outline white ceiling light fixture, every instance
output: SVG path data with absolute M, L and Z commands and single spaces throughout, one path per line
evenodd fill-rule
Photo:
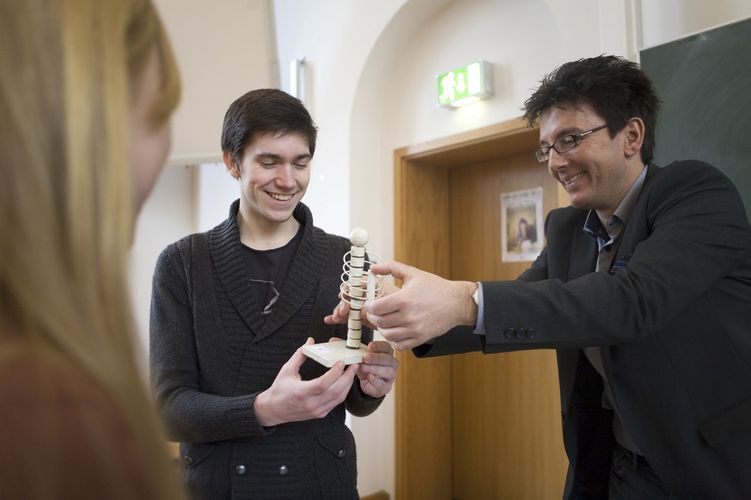
M 303 58 L 296 59 L 291 60 L 289 64 L 289 82 L 288 93 L 304 102 L 305 80 L 305 59 Z

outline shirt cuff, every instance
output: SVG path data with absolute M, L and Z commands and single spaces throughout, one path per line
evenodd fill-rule
M 478 307 L 476 323 L 473 333 L 480 335 L 485 335 L 484 316 L 484 307 L 483 290 L 482 283 L 478 282 Z

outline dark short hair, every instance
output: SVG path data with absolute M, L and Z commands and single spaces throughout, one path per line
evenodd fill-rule
M 248 92 L 234 101 L 228 109 L 225 115 L 221 137 L 221 143 L 222 151 L 232 153 L 236 161 L 240 161 L 246 146 L 252 142 L 257 135 L 262 134 L 287 135 L 293 133 L 301 134 L 307 139 L 310 155 L 314 154 L 316 143 L 317 129 L 308 111 L 300 100 L 278 89 L 258 89 Z
M 614 56 L 601 55 L 597 57 L 581 59 L 563 64 L 544 77 L 539 87 L 523 105 L 524 117 L 532 127 L 544 112 L 554 106 L 577 106 L 586 103 L 599 115 L 605 119 L 611 138 L 624 128 L 629 119 L 636 117 L 641 118 L 645 125 L 645 135 L 641 151 L 641 158 L 644 163 L 650 162 L 654 154 L 656 117 L 660 106 L 660 101 L 650 79 L 636 63 Z

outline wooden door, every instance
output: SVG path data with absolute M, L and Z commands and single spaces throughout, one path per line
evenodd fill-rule
M 454 356 L 452 360 L 452 497 L 460 500 L 485 499 L 543 500 L 560 498 L 565 477 L 565 461 L 562 456 L 561 426 L 555 351 L 543 350 L 487 355 L 476 353 Z M 500 193 L 543 186 L 544 204 L 549 211 L 557 203 L 557 189 L 554 181 L 528 152 L 503 158 L 452 168 L 449 175 L 450 195 L 450 278 L 459 280 L 480 281 L 515 279 L 531 263 L 527 262 L 504 263 L 501 259 L 501 234 Z M 496 304 L 486 304 L 486 307 L 503 307 Z
M 396 497 L 403 500 L 438 499 L 560 499 L 567 465 L 562 445 L 556 361 L 553 351 L 527 351 L 486 356 L 479 353 L 418 360 L 410 352 L 398 354 L 402 363 L 396 387 L 397 484 Z M 500 193 L 543 186 L 545 212 L 561 204 L 565 196 L 531 155 L 537 143 L 537 131 L 528 129 L 519 119 L 454 137 L 397 151 L 395 157 L 396 258 L 449 278 L 474 281 L 516 278 L 530 263 L 502 263 L 500 251 Z

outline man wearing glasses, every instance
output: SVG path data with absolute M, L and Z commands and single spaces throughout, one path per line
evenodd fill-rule
M 450 281 L 393 261 L 371 269 L 404 280 L 403 288 L 366 306 L 368 320 L 399 348 L 414 348 L 419 357 L 480 350 L 489 353 L 535 348 L 557 348 L 565 446 L 570 465 L 563 498 L 734 498 L 751 498 L 751 472 L 748 455 L 751 448 L 751 231 L 740 197 L 731 182 L 714 167 L 698 161 L 679 161 L 663 168 L 652 165 L 658 100 L 650 80 L 636 64 L 608 55 L 566 63 L 548 75 L 524 106 L 529 124 L 539 123 L 540 139 L 536 156 L 568 193 L 572 206 L 551 211 L 545 223 L 546 246 L 534 264 L 515 281 L 477 283 Z M 340 306 L 328 320 L 340 321 L 345 308 Z

